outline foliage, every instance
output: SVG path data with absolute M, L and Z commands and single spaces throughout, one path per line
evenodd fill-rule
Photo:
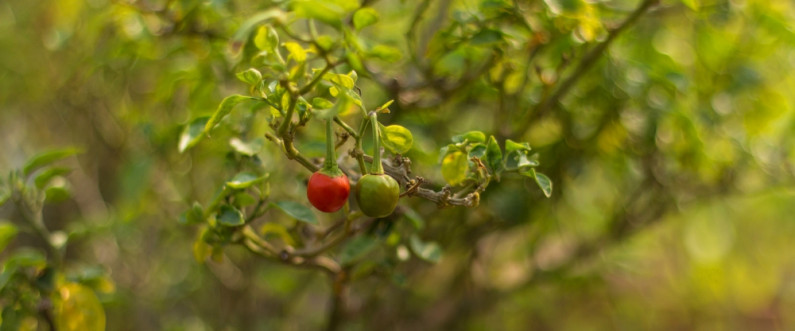
M 593 1 L 424 0 L 148 1 L 63 1 L 0 3 L 0 167 L 4 175 L 0 188 L 0 238 L 2 327 L 11 329 L 75 325 L 114 329 L 371 329 L 388 325 L 396 329 L 574 329 L 791 328 L 790 251 L 793 168 L 793 39 L 794 4 L 781 1 L 631 0 Z M 327 141 L 338 156 L 335 161 L 353 183 L 379 166 L 399 184 L 401 197 L 393 214 L 383 218 L 364 217 L 354 198 L 337 213 L 318 213 L 306 200 L 306 179 L 328 161 Z M 51 152 L 28 158 L 48 146 L 70 146 Z M 330 140 L 325 133 L 327 120 L 333 123 Z

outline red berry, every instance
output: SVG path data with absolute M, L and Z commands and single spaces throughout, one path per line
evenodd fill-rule
M 332 177 L 320 172 L 316 172 L 310 177 L 307 188 L 307 198 L 314 207 L 321 211 L 329 213 L 339 210 L 347 201 L 350 191 L 350 185 L 347 177 L 343 174 L 339 176 Z

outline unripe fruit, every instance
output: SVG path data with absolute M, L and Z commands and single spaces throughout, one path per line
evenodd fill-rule
M 369 217 L 385 217 L 391 214 L 396 207 L 399 199 L 400 190 L 399 185 L 395 179 L 385 174 L 369 174 L 363 176 L 357 183 L 355 189 L 355 195 L 358 204 L 362 212 Z

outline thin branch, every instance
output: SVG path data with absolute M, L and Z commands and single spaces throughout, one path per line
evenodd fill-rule
M 581 59 L 573 73 L 563 81 L 557 89 L 548 97 L 541 100 L 520 125 L 519 129 L 515 131 L 515 134 L 520 134 L 526 131 L 533 123 L 555 107 L 558 103 L 584 75 L 602 56 L 613 41 L 624 31 L 631 26 L 653 6 L 659 3 L 659 0 L 644 0 L 632 13 L 629 17 L 622 22 L 618 27 L 610 31 L 606 39 L 592 49 Z

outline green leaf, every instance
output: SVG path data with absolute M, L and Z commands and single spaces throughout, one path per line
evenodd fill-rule
M 533 159 L 529 156 L 527 151 L 515 151 L 507 154 L 505 168 L 512 170 L 519 169 L 527 167 L 535 167 L 539 165 L 537 161 Z
M 258 28 L 254 38 L 254 43 L 257 48 L 266 51 L 273 52 L 279 43 L 279 39 L 278 35 L 273 27 L 269 25 L 263 25 Z
M 407 218 L 417 230 L 420 230 L 424 228 L 425 224 L 425 222 L 421 215 L 413 209 L 406 206 L 402 209 L 403 211 L 403 216 Z
M 48 184 L 49 184 L 52 179 L 57 177 L 62 176 L 69 174 L 72 170 L 71 168 L 61 167 L 52 167 L 54 168 L 49 168 L 43 171 L 35 177 L 34 182 L 36 187 L 40 189 L 44 188 Z
M 506 153 L 510 153 L 516 151 L 529 151 L 532 149 L 531 148 L 528 143 L 518 143 L 513 141 L 509 139 L 506 139 L 505 146 Z
M 234 226 L 239 226 L 245 224 L 244 216 L 241 211 L 234 207 L 229 205 L 222 205 L 219 210 L 216 216 L 216 220 L 220 225 L 233 227 Z
M 494 136 L 490 136 L 487 147 L 486 157 L 487 163 L 493 174 L 499 173 L 503 168 L 503 158 L 501 149 Z
M 451 185 L 457 185 L 466 179 L 468 168 L 468 160 L 467 155 L 459 151 L 455 151 L 446 155 L 442 161 L 441 170 L 444 179 Z
M 366 235 L 362 235 L 357 237 L 356 237 L 345 244 L 341 250 L 339 260 L 342 265 L 347 265 L 360 259 L 375 248 L 379 241 L 373 237 Z
M 29 267 L 44 267 L 46 264 L 46 259 L 44 255 L 38 251 L 27 248 L 24 248 L 17 251 L 6 260 L 4 268 Z
M 399 61 L 402 57 L 402 52 L 398 49 L 394 47 L 386 45 L 376 45 L 371 49 L 367 52 L 369 56 L 383 60 L 383 61 L 391 63 Z
M 437 243 L 433 242 L 424 243 L 420 239 L 415 233 L 410 238 L 409 242 L 409 246 L 412 252 L 418 257 L 426 261 L 433 263 L 438 263 L 442 256 L 442 252 L 441 248 Z
M 211 256 L 212 247 L 199 237 L 194 241 L 193 248 L 193 254 L 195 259 L 199 264 L 204 263 L 205 260 Z
M 327 73 L 323 75 L 323 80 L 330 82 L 338 86 L 344 87 L 346 89 L 353 89 L 355 85 L 355 79 L 351 75 L 331 73 Z
M 245 189 L 264 180 L 270 176 L 267 174 L 262 176 L 258 176 L 247 172 L 242 172 L 237 174 L 234 178 L 226 183 L 227 186 L 234 189 Z
M 466 140 L 473 143 L 486 143 L 486 137 L 484 133 L 480 131 L 470 131 L 463 134 L 457 135 L 452 137 L 452 141 L 456 143 L 460 143 Z
M 312 224 L 318 224 L 318 221 L 315 216 L 311 209 L 299 203 L 292 201 L 281 201 L 269 204 L 278 208 L 284 212 L 288 215 L 300 221 Z
M 701 1 L 697 0 L 681 0 L 681 2 L 687 6 L 689 8 L 694 11 L 698 11 L 699 9 L 700 4 L 698 3 Z
M 204 216 L 203 209 L 202 205 L 198 202 L 194 202 L 190 209 L 189 209 L 181 215 L 179 220 L 181 224 L 189 225 L 202 223 L 205 221 Z
M 492 29 L 487 29 L 481 30 L 473 36 L 470 42 L 471 45 L 484 45 L 499 42 L 504 40 L 503 35 L 500 31 Z
M 11 223 L 3 220 L 0 224 L 0 253 L 4 251 L 5 247 L 11 242 L 18 232 L 17 227 Z
M 536 172 L 534 168 L 529 168 L 529 170 L 521 172 L 522 175 L 533 178 L 539 187 L 547 198 L 551 197 L 552 192 L 553 188 L 553 184 L 551 180 L 545 175 L 541 173 Z
M 289 57 L 299 63 L 304 63 L 307 59 L 307 55 L 306 51 L 301 45 L 296 42 L 286 42 L 282 45 L 289 51 Z
M 208 121 L 209 121 L 210 117 L 204 116 L 195 119 L 185 126 L 180 136 L 178 147 L 178 151 L 182 153 L 193 146 L 200 142 L 203 137 L 203 134 Z
M 354 102 L 349 93 L 343 93 L 337 95 L 337 101 L 331 108 L 327 109 L 316 109 L 314 112 L 316 118 L 323 120 L 331 119 L 338 114 L 342 113 L 346 110 L 351 107 Z M 315 100 L 312 101 L 315 102 Z
M 235 34 L 232 39 L 233 45 L 242 46 L 243 42 L 247 39 L 255 27 L 267 21 L 275 19 L 283 19 L 286 14 L 281 10 L 277 8 L 274 8 L 257 13 L 242 23 Z
M 359 7 L 358 0 L 296 0 L 291 2 L 292 9 L 296 16 L 302 18 L 309 18 L 316 19 L 322 22 L 337 28 L 341 27 L 342 19 L 348 13 Z
M 225 116 L 229 114 L 236 105 L 246 100 L 254 99 L 248 96 L 238 95 L 232 95 L 223 99 L 221 103 L 215 112 L 206 124 L 204 128 L 204 132 L 207 133 L 219 123 L 222 121 Z
M 468 153 L 469 158 L 470 157 L 476 157 L 482 160 L 487 151 L 487 145 L 480 143 L 479 143 L 472 146 Z
M 535 174 L 535 178 L 536 182 L 543 192 L 544 194 L 547 198 L 551 197 L 552 192 L 553 188 L 553 184 L 551 180 L 545 175 L 541 173 L 535 173 L 535 172 L 534 168 L 533 171 Z
M 386 102 L 377 108 L 375 109 L 378 110 L 383 110 L 388 109 L 388 107 L 394 103 L 394 99 L 390 99 L 390 100 Z
M 376 23 L 379 19 L 379 14 L 375 9 L 367 7 L 368 8 L 362 8 L 358 10 L 354 13 L 353 18 L 354 27 L 358 30 Z
M 35 171 L 40 168 L 51 164 L 55 162 L 66 158 L 76 154 L 81 153 L 81 150 L 71 147 L 62 149 L 45 152 L 34 157 L 26 163 L 23 168 L 23 172 L 24 176 L 28 176 Z
M 55 203 L 65 201 L 71 197 L 71 190 L 66 181 L 57 181 L 59 183 L 48 186 L 45 190 L 45 200 L 50 203 Z
M 257 69 L 253 68 L 249 68 L 248 70 L 243 71 L 236 74 L 236 77 L 241 81 L 250 85 L 255 85 L 259 83 L 262 79 L 262 75 Z
M 243 155 L 249 156 L 253 156 L 257 154 L 264 147 L 265 141 L 263 137 L 259 137 L 247 142 L 245 142 L 236 137 L 229 140 L 229 144 L 235 151 Z
M 333 107 L 334 103 L 326 99 L 318 97 L 316 97 L 312 99 L 312 107 L 316 109 L 329 109 Z
M 393 153 L 399 154 L 403 154 L 409 151 L 413 144 L 413 137 L 411 132 L 403 126 L 397 125 L 391 125 L 384 127 L 379 123 L 379 126 L 381 126 L 380 135 L 382 145 Z

